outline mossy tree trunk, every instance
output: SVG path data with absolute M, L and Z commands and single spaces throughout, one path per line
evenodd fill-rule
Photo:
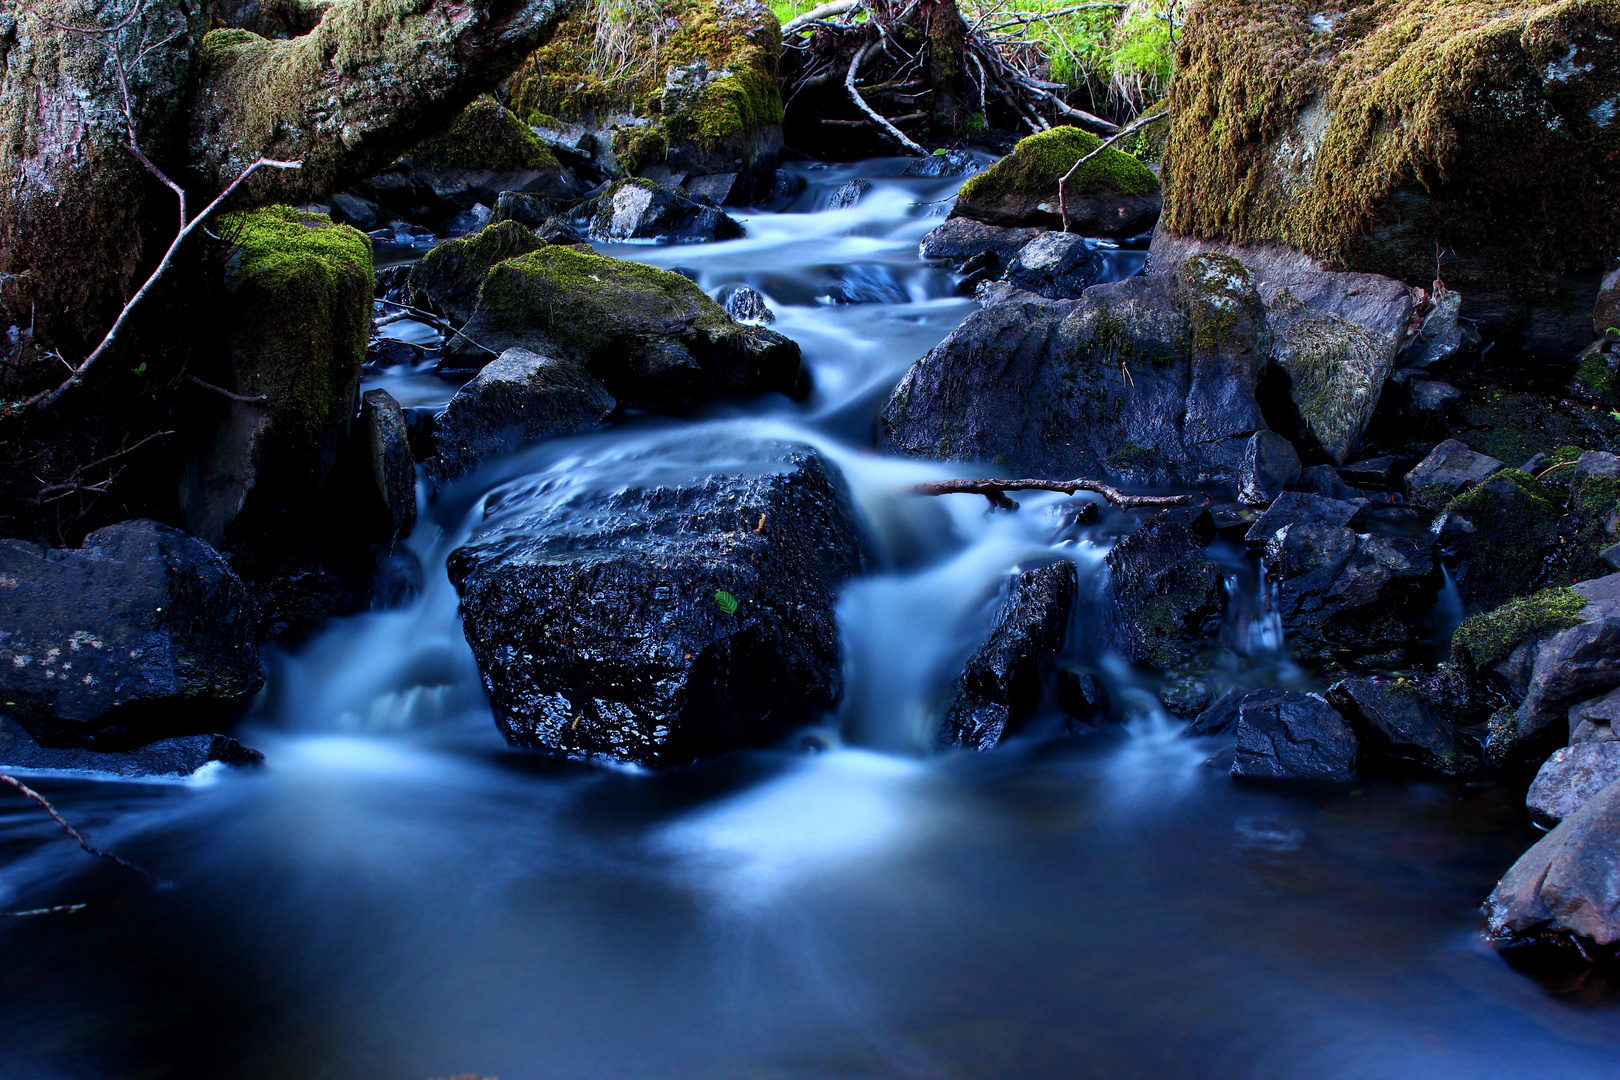
M 928 57 L 931 123 L 935 131 L 943 136 L 953 136 L 959 132 L 963 115 L 963 89 L 966 83 L 964 54 L 966 46 L 967 29 L 955 0 L 923 0 L 917 15 L 926 29 L 929 45 Z

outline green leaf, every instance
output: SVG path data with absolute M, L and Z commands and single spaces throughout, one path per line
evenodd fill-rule
M 724 614 L 731 615 L 737 611 L 740 602 L 728 592 L 722 590 L 715 593 L 716 603 Z

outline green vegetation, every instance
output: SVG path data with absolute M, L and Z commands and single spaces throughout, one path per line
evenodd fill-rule
M 1524 641 L 1580 623 L 1580 612 L 1588 601 L 1568 588 L 1552 588 L 1532 595 L 1511 600 L 1491 611 L 1466 619 L 1454 633 L 1451 642 L 1453 657 L 1459 662 L 1475 669 L 1487 667 L 1505 658 Z
M 552 151 L 536 137 L 531 128 L 489 95 L 478 98 L 462 112 L 445 132 L 421 143 L 409 155 L 417 165 L 435 169 L 486 169 L 498 171 L 544 170 L 560 168 Z
M 1092 134 L 1067 125 L 1027 137 L 1018 143 L 1012 153 L 967 181 L 960 190 L 960 200 L 980 204 L 991 204 L 1016 196 L 1036 198 L 1055 192 L 1058 181 L 1081 157 L 1097 149 L 1103 140 Z M 1150 170 L 1135 158 L 1109 147 L 1086 164 L 1065 186 L 1073 194 L 1102 189 L 1125 194 L 1146 194 L 1157 190 L 1158 182 Z

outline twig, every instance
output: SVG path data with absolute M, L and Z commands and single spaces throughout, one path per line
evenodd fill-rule
M 8 774 L 0 773 L 0 781 L 10 785 L 44 809 L 54 821 L 88 853 L 111 861 L 155 882 L 160 881 L 154 875 L 142 868 L 125 860 L 117 855 L 94 847 L 58 812 L 50 802 L 37 792 Z
M 268 401 L 268 395 L 242 395 L 204 381 L 194 375 L 188 373 L 184 376 L 184 380 L 201 388 L 235 401 L 251 404 L 260 404 Z
M 11 917 L 26 917 L 62 913 L 74 913 L 85 909 L 87 905 L 83 903 L 75 903 L 35 909 L 12 911 L 0 911 L 0 916 Z
M 1018 504 L 1006 496 L 1006 491 L 1035 490 L 1053 491 L 1071 495 L 1082 491 L 1101 495 L 1108 501 L 1123 508 L 1182 506 L 1192 500 L 1192 495 L 1155 496 L 1126 494 L 1100 481 L 1080 478 L 1064 481 L 1027 479 L 963 479 L 929 482 L 916 485 L 914 490 L 920 494 L 933 496 L 949 494 L 976 494 L 985 497 L 994 508 L 1017 510 Z
M 429 322 L 429 324 L 453 336 L 459 336 L 475 347 L 496 356 L 500 355 L 497 351 L 475 341 L 458 329 L 431 313 L 401 302 L 378 298 L 377 303 L 383 304 L 399 308 Z
M 832 0 L 793 18 L 781 25 L 781 33 L 783 37 L 791 33 L 796 32 L 822 20 L 854 11 L 861 6 L 861 0 Z
M 851 100 L 875 123 L 905 147 L 921 157 L 928 157 L 927 152 L 869 106 L 861 96 L 855 85 L 859 67 L 867 54 L 877 42 L 869 41 L 861 47 L 852 60 L 845 78 L 845 86 Z
M 1087 3 L 1050 12 L 1039 12 L 1011 17 L 1007 21 L 986 27 L 975 27 L 981 33 L 989 33 L 1014 26 L 1063 16 L 1094 9 L 1120 9 L 1127 8 L 1129 4 L 1120 0 L 1103 0 L 1103 2 Z
M 1066 184 L 1083 165 L 1112 146 L 1117 141 L 1151 123 L 1168 117 L 1169 109 L 1167 105 L 1156 112 L 1144 113 L 1103 141 L 1095 149 L 1079 158 L 1061 178 L 1058 183 L 1059 202 L 1062 231 L 1066 233 L 1071 231 L 1066 203 Z

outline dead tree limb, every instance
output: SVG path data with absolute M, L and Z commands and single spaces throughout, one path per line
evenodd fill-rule
M 929 482 L 916 485 L 914 490 L 919 494 L 933 496 L 949 494 L 974 494 L 984 496 L 993 508 L 1016 510 L 1019 504 L 1006 496 L 1006 491 L 1035 490 L 1051 491 L 1072 495 L 1082 491 L 1100 495 L 1109 502 L 1125 509 L 1184 505 L 1192 500 L 1192 495 L 1153 496 L 1149 495 L 1130 495 L 1100 481 L 1081 478 L 1059 481 L 1026 478 L 1022 479 L 963 479 Z
M 115 854 L 95 847 L 62 816 L 47 799 L 9 774 L 0 773 L 0 781 L 13 787 L 22 794 L 35 802 L 87 853 L 110 861 L 155 882 L 160 881 L 155 875 Z
M 234 401 L 250 404 L 261 404 L 268 401 L 267 395 L 242 395 L 207 382 L 189 373 L 184 376 L 185 381 L 206 390 Z
M 1079 158 L 1059 180 L 1058 185 L 1060 215 L 1062 224 L 1062 231 L 1066 233 L 1070 231 L 1070 225 L 1066 203 L 1066 184 L 1078 171 L 1082 166 L 1111 147 L 1114 143 L 1152 123 L 1167 118 L 1169 114 L 1169 108 L 1167 104 L 1155 111 L 1145 112 L 1105 140 L 1093 150 Z
M 845 79 L 845 85 L 848 95 L 858 108 L 870 118 L 873 123 L 877 125 L 908 150 L 921 157 L 928 157 L 928 152 L 908 137 L 866 103 L 856 86 L 856 81 L 860 65 L 868 53 L 879 41 L 871 41 L 863 44 L 850 63 Z
M 834 0 L 831 2 L 822 4 L 782 24 L 781 33 L 784 38 L 791 33 L 810 28 L 815 23 L 857 10 L 861 5 L 861 0 Z

